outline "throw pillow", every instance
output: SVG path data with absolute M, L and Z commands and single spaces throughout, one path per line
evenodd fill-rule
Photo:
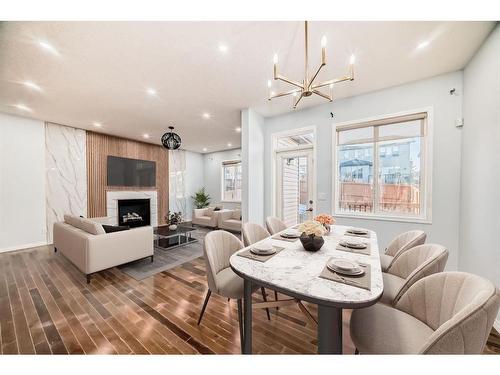
M 102 225 L 91 220 L 87 219 L 80 219 L 80 225 L 77 227 L 88 233 L 95 235 L 104 234 L 106 233 L 103 228 Z
M 241 220 L 241 210 L 234 210 L 232 216 L 232 218 L 237 220 Z
M 102 226 L 105 232 L 108 233 L 118 232 L 121 231 L 128 230 L 131 228 L 128 226 L 119 226 L 107 225 L 103 224 Z

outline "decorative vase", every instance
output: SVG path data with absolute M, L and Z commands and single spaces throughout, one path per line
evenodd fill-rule
M 169 230 L 172 230 L 173 231 L 177 229 L 177 225 L 175 224 L 171 224 L 173 225 L 169 225 Z
M 315 252 L 319 250 L 320 250 L 324 243 L 324 240 L 322 236 L 315 236 L 314 234 L 308 235 L 304 233 L 302 233 L 300 237 L 300 240 L 303 246 L 306 251 Z

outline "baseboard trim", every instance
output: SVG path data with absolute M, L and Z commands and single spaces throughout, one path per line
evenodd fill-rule
M 45 241 L 42 242 L 25 244 L 0 249 L 0 253 L 9 252 L 13 251 L 22 250 L 35 247 L 43 246 L 47 245 L 47 242 Z

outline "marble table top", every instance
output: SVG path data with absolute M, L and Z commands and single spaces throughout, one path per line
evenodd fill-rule
M 231 268 L 239 275 L 267 287 L 275 289 L 285 294 L 314 303 L 346 308 L 357 308 L 372 305 L 379 299 L 383 292 L 383 282 L 377 238 L 376 233 L 372 231 L 370 238 L 359 238 L 370 243 L 371 251 L 370 255 L 340 251 L 335 249 L 339 241 L 346 238 L 344 232 L 352 227 L 333 225 L 329 235 L 324 236 L 325 243 L 318 252 L 311 253 L 304 250 L 300 240 L 292 243 L 268 238 L 260 242 L 269 241 L 274 245 L 286 248 L 266 262 L 259 262 L 233 254 L 230 259 Z M 321 278 L 319 276 L 330 257 L 350 259 L 371 265 L 371 291 Z

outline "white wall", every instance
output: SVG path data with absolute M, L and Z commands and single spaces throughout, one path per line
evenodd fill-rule
M 242 136 L 242 163 L 243 177 L 242 218 L 244 222 L 249 221 L 263 225 L 264 223 L 264 206 L 265 202 L 264 185 L 264 166 L 269 159 L 264 158 L 265 137 L 264 124 L 264 119 L 252 109 L 246 109 L 241 112 Z
M 500 190 L 500 155 L 498 150 L 500 143 L 500 77 L 499 73 L 500 51 L 500 27 L 497 26 L 464 71 L 464 122 L 462 142 L 461 216 L 460 231 L 460 246 L 459 269 L 486 277 L 500 287 L 500 247 L 497 242 L 500 231 L 500 201 L 498 197 Z M 500 322 L 500 316 L 496 319 Z
M 45 143 L 44 122 L 2 114 L 0 114 L 0 252 L 46 244 L 45 180 Z
M 225 202 L 222 199 L 222 162 L 230 160 L 242 160 L 242 149 L 233 149 L 231 150 L 209 153 L 204 155 L 204 163 L 203 167 L 204 175 L 204 184 L 206 192 L 211 196 L 211 205 L 222 203 L 223 207 L 230 209 L 238 207 L 241 207 L 241 203 Z
M 339 218 L 337 223 L 365 227 L 375 230 L 379 236 L 380 245 L 382 250 L 395 235 L 410 229 L 420 228 L 428 232 L 428 241 L 444 244 L 450 251 L 448 269 L 456 269 L 458 264 L 458 243 L 460 176 L 461 130 L 455 127 L 455 119 L 462 117 L 462 71 L 436 77 L 367 94 L 335 101 L 330 103 L 266 119 L 264 124 L 265 156 L 264 170 L 265 180 L 265 215 L 272 215 L 272 169 L 271 165 L 272 155 L 271 133 L 315 125 L 317 132 L 317 171 L 316 182 L 318 198 L 324 195 L 324 200 L 317 200 L 317 212 L 332 212 L 332 132 L 335 123 L 350 121 L 428 107 L 433 107 L 434 122 L 433 169 L 433 216 L 431 225 L 376 220 Z M 460 96 L 453 96 L 448 93 L 454 87 Z M 334 112 L 334 119 L 330 117 L 330 112 Z

